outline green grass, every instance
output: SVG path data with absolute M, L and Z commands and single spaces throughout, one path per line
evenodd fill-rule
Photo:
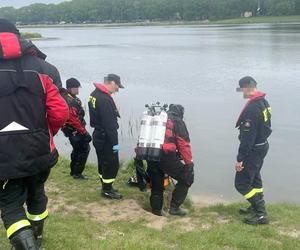
M 300 240 L 299 236 L 300 228 L 300 206 L 285 204 L 272 204 L 267 206 L 272 224 L 264 226 L 252 226 L 244 225 L 241 221 L 243 217 L 236 212 L 242 204 L 235 203 L 228 205 L 221 204 L 207 207 L 203 207 L 193 204 L 189 199 L 185 204 L 185 208 L 189 210 L 189 216 L 182 218 L 166 215 L 162 217 L 153 216 L 149 211 L 149 192 L 141 192 L 137 189 L 128 187 L 125 183 L 134 170 L 131 162 L 124 164 L 119 173 L 116 186 L 125 197 L 122 201 L 114 201 L 106 200 L 100 197 L 99 183 L 96 166 L 88 164 L 85 173 L 90 177 L 88 181 L 73 180 L 69 175 L 68 161 L 62 158 L 53 170 L 47 184 L 47 191 L 49 198 L 49 205 L 50 215 L 46 222 L 43 249 L 49 250 L 116 249 L 128 249 L 132 250 L 149 249 L 270 249 L 280 249 L 293 250 L 300 249 Z M 11 249 L 5 236 L 5 231 L 3 226 L 0 230 L 0 250 Z M 167 189 L 166 201 L 168 194 L 172 191 Z M 135 205 L 130 206 L 131 202 L 136 201 Z M 167 211 L 167 204 L 163 210 Z M 130 217 L 121 217 L 125 214 Z M 110 220 L 115 216 L 116 220 Z M 161 227 L 155 227 L 156 223 Z
M 38 33 L 34 33 L 24 32 L 26 33 L 21 33 L 21 37 L 25 39 L 38 39 L 42 38 L 42 35 Z

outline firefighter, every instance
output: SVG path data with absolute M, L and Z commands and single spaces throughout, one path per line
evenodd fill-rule
M 265 206 L 263 191 L 262 181 L 260 172 L 263 165 L 264 159 L 267 154 L 269 147 L 267 139 L 271 133 L 271 108 L 265 98 L 265 94 L 257 90 L 257 83 L 252 77 L 248 76 L 240 78 L 238 91 L 243 92 L 243 97 L 248 100 L 238 119 L 236 126 L 239 130 L 239 137 L 240 143 L 238 151 L 237 160 L 235 167 L 236 172 L 235 179 L 235 186 L 238 192 L 242 194 L 250 203 L 250 207 L 240 209 L 240 214 L 253 214 L 249 217 L 244 219 L 245 223 L 253 225 L 260 224 L 266 224 L 269 222 Z
M 44 184 L 48 177 L 51 169 L 56 163 L 58 159 L 58 153 L 54 144 L 53 137 L 64 124 L 68 116 L 68 108 L 66 103 L 59 93 L 57 88 L 49 76 L 54 70 L 52 65 L 47 63 L 30 49 L 26 40 L 20 39 L 20 34 L 15 25 L 4 19 L 0 19 L 0 137 L 0 207 L 2 220 L 6 229 L 8 238 L 15 249 L 38 249 L 42 239 L 44 220 L 48 217 L 47 204 L 47 196 L 45 195 Z M 27 211 L 22 206 L 26 203 Z
M 85 113 L 81 101 L 77 96 L 79 92 L 80 83 L 76 78 L 71 78 L 66 81 L 66 85 L 67 91 L 62 94 L 68 104 L 69 108 L 69 118 L 66 123 L 62 129 L 65 136 L 69 138 L 71 144 L 73 149 L 71 155 L 70 171 L 70 175 L 75 179 L 83 180 L 87 178 L 82 174 L 85 168 L 85 166 L 90 150 L 89 142 L 91 141 L 91 137 L 85 127 L 86 123 L 84 119 Z
M 90 124 L 94 129 L 93 136 L 93 144 L 96 150 L 98 161 L 98 171 L 100 179 L 102 183 L 102 188 L 101 195 L 106 198 L 113 199 L 121 199 L 122 195 L 117 190 L 113 188 L 113 184 L 117 175 L 119 167 L 119 157 L 118 153 L 119 149 L 118 136 L 118 119 L 120 116 L 114 101 L 111 95 L 114 93 L 119 91 L 119 88 L 124 88 L 118 75 L 114 74 L 109 74 L 104 79 L 104 84 L 94 83 L 96 89 L 90 94 L 89 101 Z
M 164 143 L 162 147 L 162 153 L 161 160 L 157 162 L 149 161 L 148 166 L 148 172 L 150 177 L 151 187 L 151 191 L 150 202 L 153 214 L 160 216 L 162 215 L 164 183 L 165 175 L 166 174 L 178 181 L 173 192 L 169 210 L 169 214 L 173 215 L 182 216 L 186 215 L 186 211 L 180 208 L 186 198 L 188 191 L 194 180 L 194 167 L 191 150 L 189 134 L 186 126 L 183 120 L 184 110 L 183 106 L 176 104 L 170 104 L 168 112 L 168 118 L 166 128 Z

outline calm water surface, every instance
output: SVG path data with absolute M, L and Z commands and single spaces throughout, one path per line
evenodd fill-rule
M 120 74 L 125 88 L 114 97 L 121 113 L 120 130 L 121 158 L 130 159 L 133 155 L 133 148 L 136 142 L 139 120 L 145 104 L 156 101 L 167 103 L 179 103 L 185 106 L 185 119 L 190 132 L 196 172 L 196 179 L 192 189 L 193 195 L 208 195 L 230 200 L 242 199 L 233 188 L 235 158 L 238 145 L 237 135 L 238 131 L 233 127 L 245 102 L 240 94 L 234 92 L 238 79 L 245 75 L 251 75 L 257 80 L 259 89 L 265 92 L 273 110 L 273 133 L 270 139 L 270 150 L 262 170 L 266 199 L 272 201 L 288 201 L 300 204 L 300 166 L 299 162 L 300 148 L 300 118 L 299 114 L 300 102 L 300 24 L 276 25 L 265 25 L 156 27 L 92 28 L 46 28 L 26 29 L 22 31 L 40 32 L 44 37 L 53 37 L 58 39 L 34 42 L 48 55 L 48 61 L 56 65 L 60 71 L 63 81 L 70 77 L 77 77 L 82 83 L 80 97 L 86 106 L 89 94 L 94 88 L 92 83 L 102 81 L 104 75 L 111 72 Z M 66 139 L 61 134 L 55 138 L 59 149 L 63 154 L 69 154 L 70 150 Z M 89 160 L 96 162 L 95 152 L 92 151 Z

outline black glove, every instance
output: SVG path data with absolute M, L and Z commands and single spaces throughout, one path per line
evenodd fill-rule
M 193 184 L 194 180 L 194 163 L 190 163 L 192 164 L 186 164 L 184 167 L 184 179 L 186 183 L 190 186 Z
M 86 142 L 88 142 L 88 143 L 92 141 L 92 139 L 91 135 L 87 132 L 86 132 L 81 136 L 83 136 L 83 140 Z
M 184 167 L 193 168 L 194 167 L 194 163 L 193 162 L 189 164 L 184 165 L 186 166 Z

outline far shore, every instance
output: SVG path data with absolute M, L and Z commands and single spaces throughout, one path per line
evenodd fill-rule
M 262 23 L 271 24 L 297 23 L 300 23 L 300 15 L 296 16 L 260 17 L 239 18 L 233 19 L 216 20 L 212 21 L 208 20 L 194 21 L 152 21 L 137 22 L 119 23 L 72 23 L 50 24 L 37 24 L 21 25 L 17 27 L 22 28 L 43 28 L 52 27 L 56 28 L 77 27 L 104 27 L 102 28 L 111 27 L 119 27 L 142 26 L 199 26 L 222 25 L 229 25 L 252 24 L 258 24 Z

